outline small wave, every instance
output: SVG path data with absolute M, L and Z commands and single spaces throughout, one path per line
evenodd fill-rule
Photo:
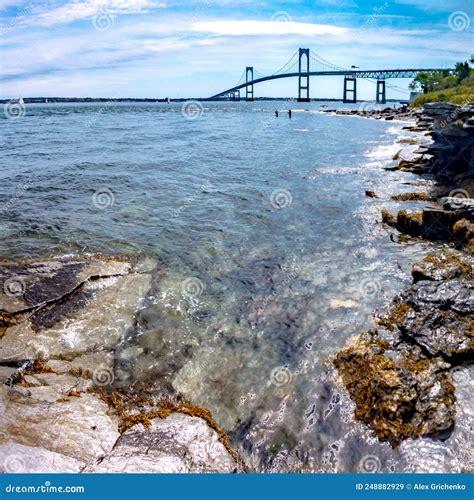
M 380 145 L 374 148 L 369 149 L 365 154 L 366 157 L 375 160 L 380 160 L 389 159 L 391 160 L 400 148 L 398 144 L 394 143 L 395 144 L 384 145 Z

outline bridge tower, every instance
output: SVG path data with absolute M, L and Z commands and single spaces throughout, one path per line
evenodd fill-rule
M 386 83 L 385 79 L 379 79 L 377 80 L 376 91 L 376 102 L 381 104 L 385 104 L 386 102 Z
M 343 101 L 345 103 L 357 103 L 357 81 L 355 77 L 346 75 L 344 78 L 344 82 Z M 348 94 L 351 94 L 349 99 Z
M 246 84 L 247 82 L 246 91 L 246 101 L 254 101 L 254 86 L 255 85 L 247 83 L 254 80 L 254 71 L 253 67 L 246 67 Z
M 309 90 L 310 54 L 310 48 L 299 48 L 299 65 L 298 88 L 298 102 L 310 102 Z

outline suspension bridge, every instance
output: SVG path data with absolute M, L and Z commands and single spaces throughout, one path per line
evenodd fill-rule
M 386 86 L 406 92 L 406 90 L 393 85 L 386 85 L 386 80 L 392 78 L 414 78 L 421 72 L 442 71 L 446 68 L 379 69 L 373 70 L 362 70 L 354 66 L 348 69 L 337 66 L 314 53 L 308 48 L 299 48 L 285 65 L 276 72 L 266 76 L 260 73 L 251 66 L 246 67 L 237 85 L 208 98 L 212 100 L 226 99 L 240 102 L 241 98 L 240 90 L 245 89 L 245 101 L 254 101 L 254 85 L 271 80 L 287 78 L 298 78 L 298 102 L 310 102 L 310 76 L 344 76 L 343 91 L 343 102 L 350 103 L 357 103 L 357 79 L 361 78 L 376 83 L 376 102 L 382 104 L 386 102 Z M 311 65 L 315 65 L 319 70 L 311 70 Z

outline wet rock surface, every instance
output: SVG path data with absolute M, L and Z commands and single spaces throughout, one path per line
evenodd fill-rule
M 411 109 L 406 106 L 401 106 L 397 108 L 388 106 L 383 107 L 383 106 L 377 103 L 372 105 L 361 105 L 360 109 L 344 110 L 326 109 L 321 111 L 327 113 L 351 116 L 359 116 L 381 120 L 412 120 L 420 115 L 420 111 L 415 109 Z
M 217 426 L 207 410 L 182 403 L 161 408 L 159 413 L 125 415 L 112 403 L 118 399 L 111 390 L 115 379 L 115 350 L 118 343 L 133 326 L 137 312 L 149 289 L 152 278 L 152 268 L 146 261 L 134 264 L 122 260 L 94 258 L 80 258 L 38 262 L 5 262 L 0 265 L 1 294 L 0 369 L 0 472 L 233 472 L 239 467 L 224 434 Z
M 407 438 L 415 438 L 429 435 L 441 438 L 447 437 L 455 422 L 455 391 L 449 370 L 458 369 L 474 360 L 474 299 L 472 275 L 474 259 L 466 254 L 451 251 L 444 254 L 430 254 L 422 261 L 413 266 L 414 284 L 397 296 L 387 314 L 377 317 L 377 328 L 357 338 L 337 354 L 334 362 L 347 389 L 356 404 L 355 416 L 371 427 L 380 439 L 396 444 Z
M 399 444 L 402 440 L 436 434 L 442 436 L 448 433 L 453 428 L 455 415 L 454 404 L 455 400 L 454 388 L 446 371 L 450 366 L 440 358 L 428 358 L 423 355 L 420 348 L 407 345 L 394 349 L 389 343 L 369 335 L 358 339 L 351 345 L 337 354 L 335 364 L 349 393 L 357 405 L 355 416 L 373 428 L 380 440 L 389 440 L 393 444 Z
M 356 405 L 355 416 L 373 429 L 379 438 L 398 446 L 404 439 L 428 436 L 445 439 L 455 426 L 456 397 L 451 373 L 465 370 L 474 360 L 474 314 L 473 247 L 473 185 L 474 130 L 471 124 L 474 108 L 473 104 L 462 107 L 444 103 L 435 103 L 413 113 L 417 118 L 417 125 L 409 129 L 427 133 L 432 137 L 432 143 L 421 148 L 421 152 L 430 155 L 401 161 L 396 168 L 428 176 L 437 182 L 431 193 L 425 193 L 417 199 L 428 202 L 433 201 L 433 206 L 418 211 L 402 209 L 396 215 L 382 210 L 382 222 L 407 235 L 449 243 L 463 251 L 445 250 L 427 255 L 423 260 L 414 264 L 412 270 L 413 284 L 397 297 L 386 314 L 377 316 L 377 328 L 352 340 L 347 347 L 337 353 L 334 362 L 345 386 Z M 399 202 L 414 201 L 418 196 L 402 194 L 392 199 Z M 395 160 L 403 157 L 397 153 Z
M 424 201 L 433 202 L 433 206 L 414 212 L 403 210 L 391 217 L 383 213 L 383 220 L 404 234 L 433 240 L 449 242 L 471 253 L 474 251 L 474 232 L 473 228 L 474 216 L 474 127 L 472 123 L 474 112 L 474 105 L 458 106 L 447 103 L 426 104 L 422 110 L 413 110 L 413 116 L 417 118 L 417 127 L 431 138 L 431 143 L 421 146 L 415 153 L 420 153 L 420 158 L 413 157 L 407 160 L 402 159 L 394 169 L 402 170 L 427 176 L 437 182 L 432 192 L 428 193 Z M 395 201 L 404 201 L 403 196 L 399 196 Z

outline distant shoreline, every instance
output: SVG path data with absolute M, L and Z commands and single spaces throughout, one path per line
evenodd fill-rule
M 88 103 L 121 102 L 167 103 L 169 99 L 149 98 L 92 98 L 88 97 L 84 98 L 76 97 L 25 97 L 22 101 L 26 104 L 67 103 Z M 172 99 L 170 98 L 169 102 L 185 102 L 191 100 L 206 102 L 240 102 L 238 101 L 231 101 L 227 99 L 189 98 L 182 98 Z M 255 98 L 254 101 L 296 101 L 296 98 L 282 97 L 262 97 L 258 98 Z M 312 101 L 335 102 L 343 102 L 343 99 L 331 98 L 312 99 Z M 12 101 L 12 99 L 0 99 L 0 104 L 5 104 Z M 387 99 L 387 102 L 398 103 L 401 99 Z M 366 102 L 363 99 L 356 102 Z M 240 100 L 245 103 L 245 98 Z

